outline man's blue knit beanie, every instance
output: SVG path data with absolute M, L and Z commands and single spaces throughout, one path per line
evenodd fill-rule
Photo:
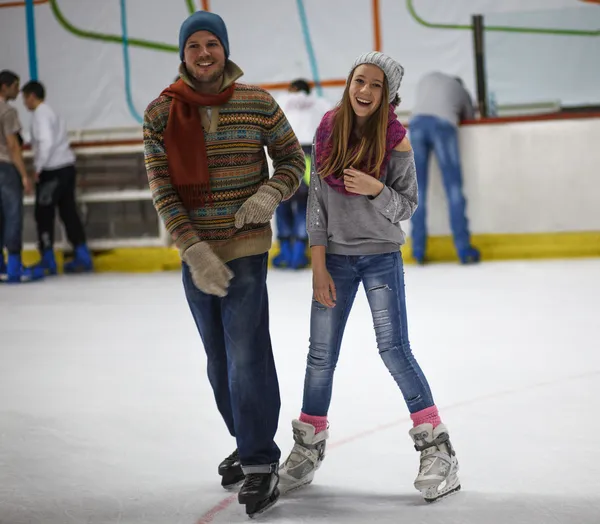
M 222 18 L 217 14 L 206 11 L 197 11 L 186 19 L 182 24 L 179 35 L 179 48 L 181 61 L 184 62 L 184 51 L 185 45 L 189 37 L 196 32 L 203 30 L 208 31 L 216 36 L 220 41 L 224 49 L 226 58 L 229 58 L 229 46 L 227 30 L 226 26 Z

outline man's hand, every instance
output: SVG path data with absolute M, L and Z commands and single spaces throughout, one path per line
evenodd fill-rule
M 237 212 L 235 216 L 235 227 L 239 229 L 248 224 L 266 224 L 270 221 L 278 205 L 282 199 L 281 193 L 276 189 L 268 185 L 264 185 L 259 188 L 257 192 L 244 203 Z
M 200 242 L 191 246 L 185 250 L 182 256 L 183 260 L 189 266 L 193 282 L 198 289 L 205 293 L 222 297 L 226 296 L 230 281 L 234 276 L 232 271 L 218 258 L 209 245 L 205 242 Z

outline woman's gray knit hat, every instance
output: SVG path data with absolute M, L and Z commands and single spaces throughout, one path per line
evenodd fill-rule
M 358 66 L 364 64 L 371 64 L 380 68 L 384 73 L 387 79 L 389 88 L 389 102 L 391 103 L 395 98 L 400 86 L 404 72 L 404 68 L 397 62 L 390 57 L 380 52 L 368 52 L 358 57 L 352 66 L 351 71 L 352 71 Z

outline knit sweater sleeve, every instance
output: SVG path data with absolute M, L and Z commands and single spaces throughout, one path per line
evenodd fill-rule
M 380 213 L 393 223 L 397 223 L 411 218 L 418 205 L 418 190 L 414 157 L 413 150 L 408 151 L 393 151 L 388 166 L 386 184 L 381 192 L 377 197 L 368 199 Z
M 274 173 L 268 184 L 279 191 L 282 195 L 282 200 L 288 200 L 295 192 L 299 186 L 305 171 L 305 157 L 299 142 L 282 110 L 274 99 L 269 95 L 269 99 L 267 111 L 268 115 L 266 126 L 265 143 L 269 155 L 273 161 Z
M 164 128 L 168 119 L 170 100 L 166 97 L 160 97 L 148 105 L 144 115 L 143 129 L 145 165 L 154 206 L 181 254 L 192 245 L 200 242 L 200 238 L 178 194 L 172 184 L 168 169 L 168 164 L 163 137 Z

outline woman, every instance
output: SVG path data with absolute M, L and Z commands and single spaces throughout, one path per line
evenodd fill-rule
M 308 230 L 312 255 L 313 285 L 310 344 L 305 380 L 303 404 L 300 418 L 292 422 L 295 446 L 279 472 L 281 489 L 287 491 L 309 483 L 324 459 L 326 441 L 329 436 L 327 415 L 331 399 L 333 376 L 339 354 L 344 328 L 360 283 L 364 286 L 372 313 L 379 353 L 402 392 L 414 425 L 409 433 L 421 455 L 419 472 L 414 484 L 427 501 L 431 502 L 460 489 L 457 460 L 449 439 L 446 426 L 442 424 L 427 381 L 411 351 L 408 336 L 402 259 L 399 247 L 406 241 L 399 222 L 409 219 L 417 207 L 417 186 L 413 153 L 404 128 L 398 121 L 394 110 L 399 101 L 398 93 L 404 69 L 388 56 L 375 52 L 360 55 L 352 67 L 342 99 L 336 108 L 325 115 L 315 135 L 308 207 Z

